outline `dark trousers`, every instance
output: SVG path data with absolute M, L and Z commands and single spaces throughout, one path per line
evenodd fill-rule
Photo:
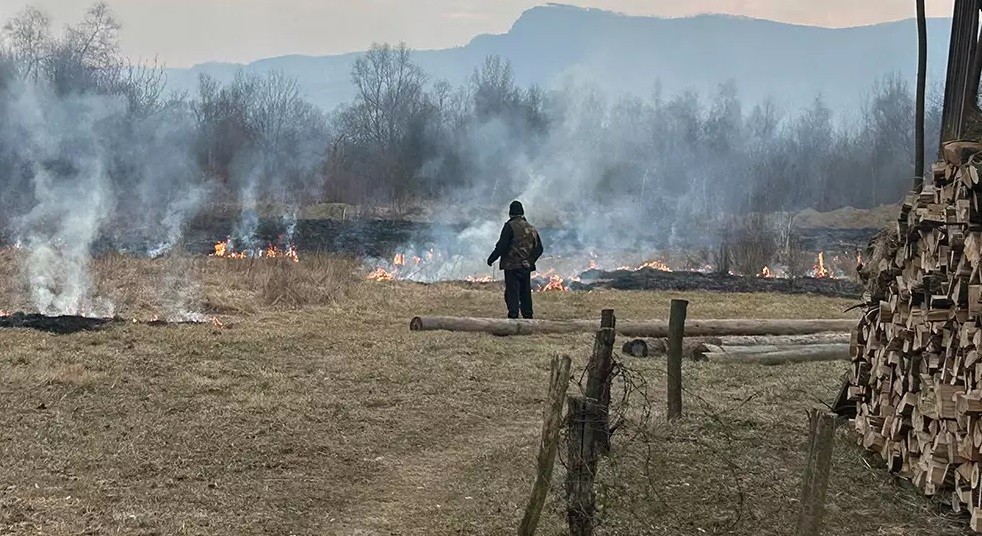
M 533 318 L 532 296 L 531 291 L 530 270 L 526 269 L 518 269 L 516 270 L 504 270 L 505 282 L 505 300 L 508 311 L 508 318 L 518 318 L 520 313 L 522 318 L 530 319 Z

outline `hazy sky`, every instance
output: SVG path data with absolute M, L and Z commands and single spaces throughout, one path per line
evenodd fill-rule
M 106 0 L 122 24 L 123 51 L 134 59 L 146 59 L 156 56 L 174 68 L 209 61 L 246 62 L 261 58 L 294 53 L 320 55 L 365 50 L 373 41 L 404 42 L 415 48 L 440 48 L 464 44 L 479 33 L 504 33 L 524 10 L 541 3 L 531 0 Z M 570 0 L 563 3 L 608 9 L 634 15 L 678 16 L 710 12 L 726 13 L 805 24 L 839 27 L 869 24 L 912 17 L 915 9 L 913 0 Z M 30 3 L 49 13 L 59 26 L 77 20 L 94 0 L 0 0 L 0 20 L 5 20 Z M 950 17 L 954 0 L 927 0 L 928 16 Z

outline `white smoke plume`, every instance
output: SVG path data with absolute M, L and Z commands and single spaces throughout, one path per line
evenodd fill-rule
M 33 301 L 38 311 L 47 314 L 88 314 L 96 316 L 109 316 L 113 313 L 111 304 L 93 295 L 93 284 L 89 270 L 92 246 L 103 223 L 112 215 L 113 203 L 106 171 L 106 150 L 96 132 L 99 124 L 118 111 L 120 103 L 101 97 L 69 97 L 57 99 L 42 86 L 24 85 L 15 90 L 6 115 L 10 122 L 4 127 L 21 133 L 22 149 L 32 165 L 32 181 L 35 204 L 17 223 L 17 239 L 26 252 L 24 271 L 30 284 Z

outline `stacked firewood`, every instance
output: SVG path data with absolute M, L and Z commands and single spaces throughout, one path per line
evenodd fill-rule
M 854 332 L 850 346 L 853 368 L 847 396 L 856 403 L 855 426 L 864 447 L 881 454 L 890 471 L 910 480 L 927 495 L 940 496 L 958 510 L 972 513 L 971 529 L 982 533 L 982 305 L 982 191 L 978 166 L 982 164 L 982 143 L 956 142 L 945 145 L 942 161 L 935 164 L 921 191 L 907 195 L 897 222 L 897 234 L 884 233 L 869 251 L 865 268 L 867 311 Z

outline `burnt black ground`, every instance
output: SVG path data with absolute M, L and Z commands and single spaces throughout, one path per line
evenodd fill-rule
M 424 223 L 400 220 L 376 220 L 344 221 L 321 219 L 298 220 L 292 242 L 299 251 L 388 258 L 396 253 L 421 254 L 436 246 L 449 256 L 468 251 L 471 244 L 462 244 L 458 237 L 468 226 Z M 584 239 L 576 229 L 539 227 L 548 255 L 568 255 L 592 251 L 621 250 L 626 249 L 715 248 L 717 237 L 693 231 L 688 237 L 676 231 L 673 235 L 656 226 L 643 236 L 611 236 L 609 240 Z M 229 236 L 239 223 L 236 218 L 212 216 L 195 218 L 184 230 L 184 248 L 193 253 L 205 254 L 213 252 L 215 243 Z M 828 229 L 802 229 L 802 247 L 809 251 L 845 251 L 865 247 L 870 237 L 877 233 L 877 229 Z M 96 243 L 97 251 L 120 250 L 145 253 L 160 245 L 159 241 L 149 240 L 129 230 L 119 230 L 107 234 Z M 260 220 L 257 237 L 260 247 L 271 243 L 279 245 L 286 228 L 280 220 Z M 494 244 L 488 244 L 489 251 Z
M 0 328 L 22 328 L 35 330 L 58 335 L 65 335 L 88 331 L 97 331 L 115 323 L 136 323 L 151 326 L 163 326 L 177 324 L 197 324 L 201 322 L 171 322 L 160 320 L 143 321 L 139 322 L 126 320 L 118 317 L 104 318 L 90 317 L 75 315 L 63 315 L 51 316 L 35 313 L 16 312 L 10 315 L 0 316 Z
M 86 331 L 96 331 L 116 320 L 109 318 L 93 318 L 71 315 L 49 316 L 34 313 L 30 314 L 20 313 L 15 313 L 8 316 L 0 316 L 0 328 L 28 328 L 55 334 L 68 334 Z
M 793 294 L 814 294 L 832 297 L 859 298 L 863 295 L 863 289 L 859 283 L 844 279 L 813 278 L 809 277 L 792 280 L 775 278 L 747 277 L 733 275 L 691 272 L 669 272 L 648 268 L 637 270 L 623 270 L 608 272 L 593 270 L 582 273 L 579 282 L 574 281 L 569 284 L 570 290 L 589 290 L 598 289 L 635 290 L 684 291 L 702 290 L 720 292 L 775 292 Z

